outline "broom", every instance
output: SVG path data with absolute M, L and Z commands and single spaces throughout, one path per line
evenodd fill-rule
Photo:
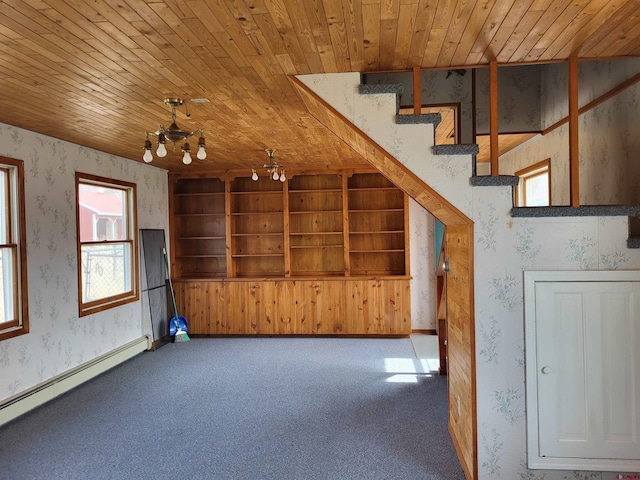
M 169 273 L 169 264 L 165 248 L 163 248 L 163 254 L 167 270 L 170 289 L 174 312 L 174 316 L 171 320 L 170 335 L 174 329 L 175 330 L 174 337 L 174 342 L 178 343 L 182 342 L 186 342 L 190 340 L 189 336 L 187 334 L 187 324 L 186 319 L 182 316 L 178 315 L 174 292 L 172 285 L 171 276 Z

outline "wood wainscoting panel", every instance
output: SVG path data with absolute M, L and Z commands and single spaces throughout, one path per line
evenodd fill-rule
M 446 249 L 449 266 L 446 282 L 447 286 L 447 340 L 449 403 L 449 429 L 467 478 L 477 478 L 477 439 L 475 364 L 475 347 L 473 306 L 473 224 L 466 225 L 447 225 L 445 232 Z

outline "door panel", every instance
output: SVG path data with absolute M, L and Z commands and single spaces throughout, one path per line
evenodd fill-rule
M 640 416 L 639 403 L 640 379 L 638 366 L 640 345 L 638 324 L 640 320 L 640 284 L 629 282 L 538 282 L 535 289 L 538 411 L 540 455 L 552 457 L 636 459 L 640 454 Z

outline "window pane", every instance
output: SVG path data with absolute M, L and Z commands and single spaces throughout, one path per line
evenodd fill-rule
M 526 179 L 525 183 L 526 193 L 526 206 L 549 206 L 548 174 L 542 174 Z
M 129 243 L 103 245 L 85 245 L 81 246 L 82 257 L 81 261 L 82 301 L 86 303 L 122 294 L 131 291 L 131 248 Z
M 80 242 L 86 242 L 108 240 L 127 240 L 127 233 L 123 227 L 126 210 L 126 194 L 124 190 L 88 184 L 79 184 L 79 220 Z
M 16 286 L 14 282 L 14 273 L 15 269 L 14 262 L 14 249 L 10 247 L 0 248 L 0 284 L 2 288 L 0 295 L 0 323 L 11 321 L 16 319 L 16 315 L 14 301 Z

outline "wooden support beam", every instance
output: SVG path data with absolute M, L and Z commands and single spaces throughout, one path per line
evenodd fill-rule
M 578 60 L 576 56 L 571 56 L 568 60 L 568 86 L 569 108 L 569 166 L 570 188 L 570 205 L 573 207 L 580 207 L 579 179 L 579 148 L 578 139 L 579 135 L 578 130 L 579 126 L 578 87 Z
M 499 176 L 499 143 L 498 100 L 498 67 L 496 59 L 490 61 L 489 66 L 490 101 L 490 154 L 491 176 Z
M 414 114 L 417 115 L 421 113 L 421 81 L 420 66 L 413 66 L 413 87 L 414 109 Z

